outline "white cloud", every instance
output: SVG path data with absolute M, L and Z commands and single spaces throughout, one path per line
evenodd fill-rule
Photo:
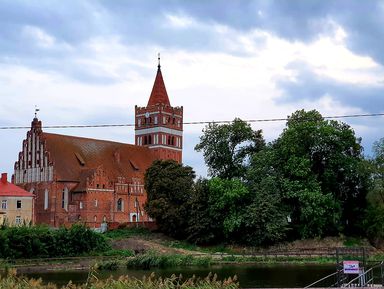
M 36 45 L 41 47 L 44 48 L 49 48 L 54 46 L 55 42 L 55 38 L 40 28 L 35 26 L 31 26 L 27 25 L 23 29 L 22 33 L 33 41 L 35 41 Z
M 189 28 L 196 25 L 196 21 L 191 17 L 185 15 L 179 14 L 165 14 L 165 15 L 167 22 L 168 25 L 175 28 Z

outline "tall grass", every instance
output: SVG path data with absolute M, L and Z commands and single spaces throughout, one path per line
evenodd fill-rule
M 185 266 L 204 266 L 206 267 L 210 265 L 212 261 L 212 257 L 193 257 L 192 255 L 170 254 L 163 254 L 161 255 L 151 251 L 144 254 L 135 256 L 135 257 L 127 261 L 127 267 L 130 268 L 150 269 L 155 267 L 158 268 L 165 268 Z
M 239 284 L 237 283 L 236 276 L 233 278 L 224 279 L 223 281 L 218 280 L 216 275 L 209 274 L 206 278 L 202 279 L 194 277 L 184 280 L 180 276 L 178 277 L 174 275 L 169 278 L 156 278 L 154 274 L 152 274 L 148 277 L 143 277 L 142 279 L 138 279 L 126 276 L 123 276 L 116 280 L 115 279 L 99 280 L 96 278 L 89 278 L 86 284 L 79 285 L 71 284 L 61 287 L 63 289 L 123 289 L 129 289 L 234 289 L 239 288 Z M 52 284 L 44 285 L 41 280 L 31 279 L 16 276 L 15 271 L 4 277 L 0 277 L 0 288 L 5 289 L 59 289 L 56 285 Z

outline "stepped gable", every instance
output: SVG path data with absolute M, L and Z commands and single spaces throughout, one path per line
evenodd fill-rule
M 162 104 L 170 106 L 170 103 L 166 89 L 162 75 L 161 69 L 159 63 L 155 80 L 149 100 L 147 106 L 153 106 L 158 104 Z
M 79 137 L 47 133 L 42 133 L 42 137 L 46 144 L 46 148 L 50 155 L 50 157 L 54 164 L 56 177 L 58 181 L 73 181 L 81 184 L 85 184 L 86 178 L 93 174 L 97 168 L 101 167 L 106 173 L 109 178 L 115 180 L 119 177 L 124 176 L 142 176 L 155 159 L 150 149 L 143 147 L 116 142 Z

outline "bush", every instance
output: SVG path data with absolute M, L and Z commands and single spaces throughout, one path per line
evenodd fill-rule
M 10 227 L 4 226 L 0 228 L 0 258 L 9 258 L 13 259 L 22 258 L 40 258 L 55 257 L 74 256 L 82 254 L 88 254 L 92 252 L 98 252 L 111 249 L 104 236 L 91 230 L 85 226 L 79 225 L 74 225 L 70 228 L 61 228 L 57 230 L 50 229 L 46 226 L 26 226 Z

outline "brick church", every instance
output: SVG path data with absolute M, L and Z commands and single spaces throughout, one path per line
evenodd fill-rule
M 43 131 L 42 122 L 35 116 L 22 146 L 22 150 L 14 167 L 13 183 L 21 187 L 35 195 L 35 223 L 43 223 L 56 227 L 81 221 L 90 227 L 98 227 L 103 223 L 152 222 L 143 207 L 146 201 L 146 193 L 144 187 L 144 173 L 155 159 L 172 159 L 178 162 L 182 160 L 183 107 L 172 107 L 170 103 L 163 79 L 159 61 L 155 82 L 146 107 L 135 106 L 135 145 L 110 141 L 47 133 Z

